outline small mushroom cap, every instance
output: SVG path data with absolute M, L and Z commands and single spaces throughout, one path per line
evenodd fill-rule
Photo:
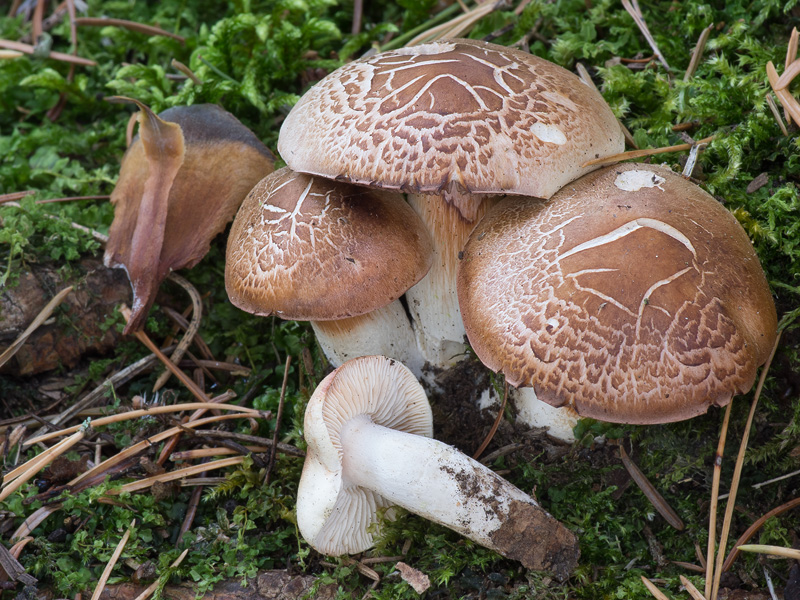
M 748 236 L 730 212 L 703 190 L 666 168 L 640 164 L 620 164 L 588 175 L 565 187 L 547 203 L 508 198 L 496 206 L 473 231 L 464 251 L 458 274 L 459 299 L 468 337 L 479 358 L 492 369 L 503 372 L 513 386 L 532 386 L 540 399 L 556 406 L 569 405 L 581 415 L 608 421 L 642 424 L 682 420 L 705 412 L 709 405 L 725 405 L 734 394 L 748 391 L 754 382 L 757 367 L 765 362 L 776 337 L 776 312 L 768 284 Z
M 621 152 L 625 148 L 621 128 L 600 94 L 567 70 L 523 51 L 475 40 L 453 39 L 385 52 L 346 64 L 312 87 L 295 106 L 283 123 L 277 148 L 291 169 L 366 185 L 419 193 L 521 194 L 548 198 L 566 183 L 596 168 L 580 166 L 588 160 Z
M 432 417 L 429 404 L 424 391 L 412 373 L 400 362 L 380 356 L 368 356 L 349 361 L 328 375 L 318 386 L 307 405 L 304 422 L 304 433 L 308 446 L 306 460 L 298 489 L 297 522 L 303 537 L 320 551 L 332 555 L 361 552 L 373 545 L 372 523 L 376 521 L 378 510 L 388 508 L 390 504 L 377 493 L 349 483 L 342 478 L 342 448 L 339 437 L 340 428 L 353 418 L 369 418 L 375 424 L 419 436 L 432 437 Z
M 284 167 L 260 181 L 245 200 L 232 226 L 227 249 L 225 280 L 229 298 L 234 305 L 257 315 L 275 315 L 287 319 L 323 321 L 357 316 L 390 304 L 426 274 L 432 262 L 431 241 L 418 216 L 397 194 L 363 188 L 294 172 Z

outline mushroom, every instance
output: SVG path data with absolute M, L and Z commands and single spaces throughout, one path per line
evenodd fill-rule
M 327 376 L 317 387 L 305 410 L 304 429 L 308 450 L 298 490 L 297 519 L 301 534 L 319 552 L 334 555 L 362 552 L 373 545 L 378 514 L 382 509 L 390 519 L 395 505 L 454 530 L 480 544 L 523 563 L 528 569 L 551 570 L 559 577 L 566 577 L 578 561 L 577 537 L 543 510 L 532 498 L 478 462 L 442 442 L 432 439 L 432 417 L 425 393 L 411 372 L 397 361 L 377 355 L 350 360 Z
M 209 104 L 170 108 L 157 116 L 146 106 L 137 101 L 120 98 L 138 104 L 140 130 L 123 157 L 119 178 L 111 196 L 115 211 L 104 256 L 105 266 L 124 268 L 131 282 L 134 295 L 132 315 L 125 328 L 125 333 L 141 330 L 161 282 L 174 270 L 194 267 L 208 251 L 211 239 L 223 230 L 233 217 L 249 190 L 265 175 L 273 170 L 274 157 L 255 135 L 233 116 L 218 106 Z
M 511 385 L 532 387 L 537 397 L 554 406 L 568 406 L 582 416 L 613 422 L 648 424 L 682 420 L 704 413 L 710 405 L 724 406 L 734 394 L 747 392 L 754 382 L 757 367 L 765 362 L 776 337 L 777 317 L 770 290 L 748 236 L 730 212 L 703 190 L 667 168 L 641 164 L 620 164 L 592 173 L 567 186 L 545 203 L 508 198 L 497 205 L 476 228 L 465 247 L 458 274 L 459 298 L 470 343 L 484 364 L 505 375 Z
M 294 172 L 287 167 L 270 174 L 256 185 L 243 203 L 230 231 L 226 259 L 225 284 L 231 302 L 239 308 L 258 315 L 310 321 L 324 352 L 335 366 L 359 355 L 381 353 L 408 363 L 419 373 L 423 362 L 416 345 L 410 322 L 398 298 L 427 272 L 431 263 L 431 244 L 427 233 L 412 209 L 392 192 L 364 188 Z
M 281 155 L 294 170 L 373 187 L 402 190 L 433 235 L 435 254 L 430 274 L 406 294 L 423 353 L 436 366 L 448 366 L 464 349 L 464 328 L 460 317 L 455 287 L 457 256 L 482 211 L 481 202 L 484 195 L 517 194 L 547 198 L 563 185 L 594 168 L 580 166 L 588 160 L 617 153 L 623 149 L 623 134 L 612 112 L 597 91 L 563 68 L 521 51 L 475 40 L 451 39 L 386 52 L 352 62 L 334 71 L 305 94 L 283 122 L 278 145 Z

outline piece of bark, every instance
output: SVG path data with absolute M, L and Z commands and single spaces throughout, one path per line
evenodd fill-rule
M 284 570 L 270 570 L 261 572 L 244 587 L 239 578 L 224 581 L 214 586 L 212 590 L 201 596 L 199 600 L 295 600 L 306 597 L 310 600 L 334 600 L 338 588 L 336 584 L 323 585 L 313 596 L 306 596 L 316 580 L 314 576 L 302 575 L 293 576 Z M 134 600 L 146 587 L 126 583 L 106 587 L 99 600 Z M 196 600 L 196 587 L 188 583 L 182 583 L 177 585 L 167 586 L 161 596 L 173 600 Z
M 65 311 L 66 318 L 51 319 L 36 330 L 14 356 L 0 371 L 5 374 L 20 375 L 31 375 L 63 366 L 69 368 L 74 367 L 86 352 L 104 353 L 116 345 L 119 335 L 114 327 L 103 330 L 101 326 L 112 316 L 116 304 L 130 301 L 130 287 L 123 272 L 105 267 L 98 259 L 87 257 L 75 264 L 66 278 L 56 264 L 33 265 L 31 270 L 20 275 L 18 285 L 5 289 L 0 298 L 0 348 L 7 346 L 23 331 L 42 309 L 52 296 L 54 291 L 69 285 L 74 285 L 73 292 L 67 296 L 60 308 Z

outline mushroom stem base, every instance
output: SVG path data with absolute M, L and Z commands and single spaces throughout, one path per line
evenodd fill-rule
M 526 568 L 552 571 L 559 577 L 566 577 L 576 564 L 579 552 L 576 536 L 540 507 L 533 499 L 483 465 L 450 446 L 436 440 L 397 431 L 375 424 L 366 415 L 351 420 L 343 426 L 340 435 L 343 454 L 343 477 L 352 483 L 374 491 L 392 503 L 449 528 L 509 558 L 519 560 Z

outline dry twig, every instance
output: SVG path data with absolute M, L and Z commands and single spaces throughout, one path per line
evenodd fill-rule
M 14 356 L 19 350 L 32 333 L 46 321 L 57 307 L 61 304 L 68 294 L 72 291 L 73 287 L 69 286 L 61 291 L 52 298 L 31 323 L 20 335 L 0 356 L 0 367 Z

